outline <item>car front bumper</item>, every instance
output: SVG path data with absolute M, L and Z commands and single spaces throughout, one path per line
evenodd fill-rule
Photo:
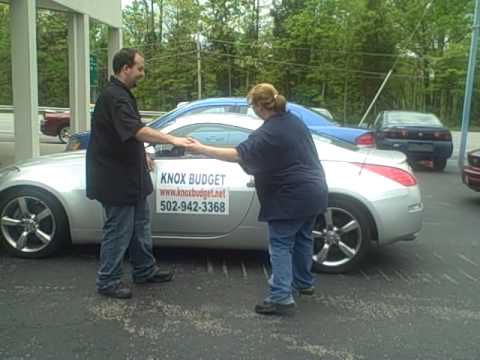
M 475 191 L 480 191 L 480 168 L 478 167 L 468 166 L 464 166 L 462 174 L 462 179 L 463 183 L 469 187 L 471 189 Z

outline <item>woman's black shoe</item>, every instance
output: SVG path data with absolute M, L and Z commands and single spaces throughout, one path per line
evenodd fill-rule
M 110 297 L 120 299 L 127 299 L 132 297 L 132 293 L 130 289 L 126 286 L 120 282 L 110 287 L 101 289 L 97 289 L 97 292 L 101 295 L 108 297 Z
M 255 306 L 255 312 L 259 314 L 268 315 L 285 315 L 291 313 L 295 307 L 295 303 L 285 304 L 276 303 L 272 302 L 264 301 L 264 302 Z

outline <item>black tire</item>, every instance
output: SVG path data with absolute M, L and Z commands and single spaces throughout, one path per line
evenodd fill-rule
M 47 192 L 38 188 L 20 187 L 0 194 L 0 241 L 3 247 L 12 255 L 24 258 L 42 258 L 58 253 L 62 246 L 68 243 L 69 237 L 67 219 L 64 209 L 57 199 Z
M 314 243 L 314 252 L 312 268 L 313 272 L 336 273 L 344 273 L 352 270 L 362 261 L 368 252 L 370 247 L 371 235 L 373 231 L 371 223 L 365 209 L 354 200 L 341 197 L 332 197 L 329 201 L 329 205 L 325 214 L 318 217 L 313 233 Z M 348 251 L 349 256 L 345 255 Z M 347 228 L 346 224 L 350 224 Z
M 67 125 L 63 125 L 63 126 L 59 128 L 58 133 L 57 135 L 59 140 L 64 144 L 66 144 L 67 143 L 70 136 L 70 127 Z
M 434 159 L 433 160 L 433 169 L 436 171 L 443 171 L 445 168 L 447 164 L 447 159 L 445 158 L 436 158 Z

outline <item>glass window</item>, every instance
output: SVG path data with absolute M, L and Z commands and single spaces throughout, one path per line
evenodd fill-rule
M 250 106 L 246 107 L 246 106 L 241 108 L 241 113 L 246 113 L 246 114 L 255 118 L 259 118 L 258 117 L 255 113 L 252 107 Z
M 250 133 L 250 130 L 233 126 L 229 126 L 220 124 L 197 124 L 186 126 L 175 130 L 171 133 L 176 136 L 190 137 L 194 138 L 207 145 L 226 147 L 234 147 L 246 139 Z
M 375 120 L 373 124 L 373 127 L 378 129 L 379 128 L 382 126 L 382 114 L 379 114 Z
M 397 112 L 388 112 L 386 119 L 386 126 L 426 126 L 441 127 L 442 124 L 438 118 L 434 114 L 424 113 L 408 112 L 399 111 Z
M 250 105 L 247 109 L 246 107 L 246 114 L 253 117 L 258 118 L 253 109 Z M 303 120 L 303 117 L 301 113 L 296 111 L 297 110 L 288 109 L 288 110 L 300 119 Z M 245 113 L 245 107 L 243 107 L 242 106 L 241 113 Z
M 330 119 L 331 120 L 333 120 L 333 116 L 329 111 L 328 109 L 322 108 L 312 107 L 309 109 L 316 113 L 326 117 Z
M 202 113 L 234 113 L 235 111 L 235 107 L 233 106 L 224 105 L 220 105 L 218 106 L 214 106 L 202 107 L 196 108 L 186 112 L 180 116 L 183 116 Z

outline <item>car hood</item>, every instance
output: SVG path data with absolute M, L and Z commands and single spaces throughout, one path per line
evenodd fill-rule
M 19 168 L 27 168 L 46 165 L 47 164 L 64 164 L 68 162 L 76 163 L 84 161 L 86 151 L 65 152 L 40 156 L 36 158 L 22 161 L 16 163 L 15 166 Z

